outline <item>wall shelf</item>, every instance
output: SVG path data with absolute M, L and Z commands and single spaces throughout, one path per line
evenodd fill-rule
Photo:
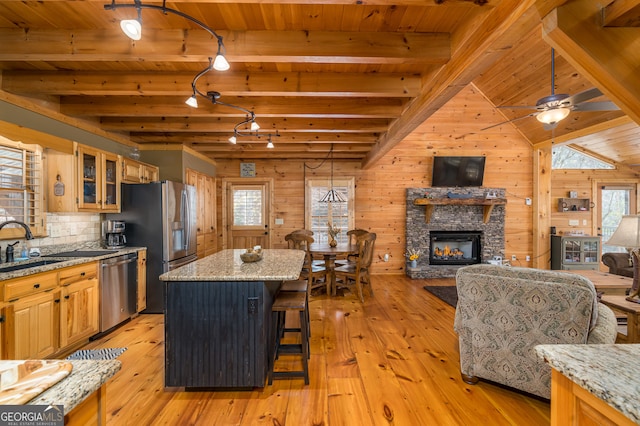
M 505 205 L 508 201 L 504 198 L 440 198 L 436 199 L 426 198 L 418 198 L 414 200 L 414 205 L 421 205 L 426 207 L 425 215 L 426 224 L 430 222 L 431 217 L 434 207 L 438 205 L 449 205 L 472 206 L 483 206 L 483 223 L 487 223 L 489 219 L 494 206 L 499 205 Z

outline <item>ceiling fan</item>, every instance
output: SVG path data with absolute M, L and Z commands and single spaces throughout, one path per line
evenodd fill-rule
M 481 129 L 486 130 L 503 124 L 523 119 L 529 117 L 534 117 L 543 124 L 544 130 L 552 130 L 557 126 L 558 122 L 567 117 L 571 111 L 607 111 L 620 110 L 612 101 L 590 102 L 586 102 L 592 99 L 599 97 L 603 94 L 599 89 L 595 88 L 589 89 L 574 95 L 562 94 L 555 94 L 554 89 L 555 85 L 554 56 L 554 49 L 552 49 L 551 56 L 551 95 L 541 98 L 537 101 L 535 106 L 499 106 L 496 108 L 523 109 L 533 109 L 535 112 L 503 122 Z

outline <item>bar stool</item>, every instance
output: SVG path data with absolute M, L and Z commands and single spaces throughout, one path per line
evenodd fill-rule
M 298 377 L 304 378 L 305 385 L 309 385 L 308 364 L 309 353 L 308 318 L 307 294 L 300 292 L 285 292 L 279 292 L 273 303 L 272 307 L 273 321 L 276 333 L 275 349 L 269 367 L 268 380 L 268 384 L 271 385 L 274 379 Z M 292 354 L 301 355 L 302 366 L 303 370 L 285 371 L 274 371 L 275 367 L 275 362 L 281 354 Z M 282 319 L 288 311 L 298 311 L 300 320 L 300 328 L 290 329 L 284 328 L 284 320 Z M 300 343 L 294 344 L 281 344 L 281 333 L 285 331 L 290 332 L 300 332 Z
M 308 328 L 307 331 L 309 339 L 311 335 L 310 322 L 309 299 L 309 287 L 308 280 L 294 280 L 290 281 L 284 281 L 280 288 L 280 292 L 297 292 L 306 294 L 306 298 L 307 310 L 306 308 L 307 324 Z M 297 329 L 289 330 L 284 330 L 284 325 L 286 313 L 284 311 L 279 318 L 282 322 L 279 327 L 279 330 L 281 330 L 280 337 L 286 331 L 297 331 Z M 310 348 L 308 348 L 308 353 L 310 353 Z

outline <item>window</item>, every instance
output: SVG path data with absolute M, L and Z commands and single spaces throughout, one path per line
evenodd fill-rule
M 33 235 L 40 235 L 44 234 L 43 180 L 42 175 L 43 171 L 41 146 L 33 145 L 27 145 L 0 137 L 0 222 L 15 220 L 26 223 L 31 228 Z M 0 231 L 1 238 L 24 238 L 24 230 L 17 225 L 8 225 Z
M 329 179 L 319 179 L 307 180 L 306 185 L 306 227 L 314 232 L 313 238 L 317 242 L 328 242 L 328 236 L 327 229 L 329 223 L 341 229 L 341 231 L 336 238 L 339 243 L 347 243 L 347 237 L 346 232 L 351 229 L 355 228 L 354 199 L 355 194 L 354 187 L 354 178 L 333 179 L 333 189 L 341 194 L 348 201 L 345 203 L 323 203 L 319 201 L 331 188 Z
M 581 152 L 566 146 L 558 146 L 553 148 L 552 153 L 552 169 L 613 169 L 616 168 L 612 165 Z
M 603 244 L 602 253 L 611 252 L 626 252 L 625 247 L 611 246 L 605 244 L 610 238 L 618 226 L 623 215 L 635 214 L 636 192 L 636 188 L 635 184 L 605 184 L 599 186 L 600 192 L 599 196 L 600 200 L 600 226 Z
M 263 222 L 263 191 L 259 188 L 255 189 L 233 189 L 233 226 L 262 226 Z

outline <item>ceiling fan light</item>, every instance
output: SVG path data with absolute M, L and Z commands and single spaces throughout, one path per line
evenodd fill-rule
M 127 20 L 122 20 L 120 23 L 121 28 L 125 35 L 126 35 L 131 39 L 136 41 L 141 39 L 142 32 L 140 20 L 136 19 L 129 19 Z
M 237 139 L 235 135 L 231 136 L 228 140 L 231 144 L 235 144 L 237 143 Z
M 537 120 L 545 124 L 549 124 L 556 123 L 562 120 L 568 116 L 570 112 L 570 108 L 556 108 L 543 111 L 536 116 Z
M 187 104 L 187 105 L 193 108 L 198 108 L 198 104 L 197 99 L 195 94 L 191 96 L 184 102 Z

